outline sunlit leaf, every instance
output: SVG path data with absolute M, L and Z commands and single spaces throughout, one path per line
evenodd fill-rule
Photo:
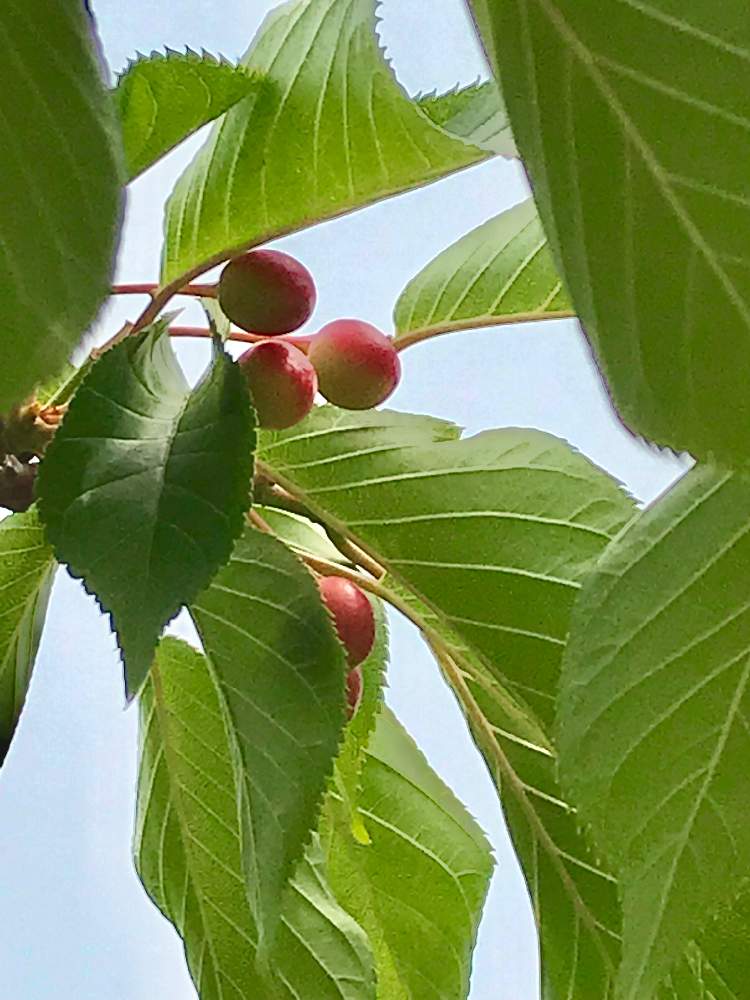
M 168 50 L 164 53 L 154 52 L 149 56 L 140 55 L 130 63 L 118 80 L 114 97 L 121 124 L 129 179 L 133 179 L 199 128 L 220 116 L 255 87 L 256 82 L 246 70 L 205 53 L 199 54 L 188 49 L 185 53 Z
M 557 273 L 533 201 L 527 200 L 489 220 L 446 249 L 433 260 L 406 286 L 395 307 L 396 342 L 410 343 L 435 333 L 515 322 L 557 318 L 572 315 L 570 304 Z
M 480 828 L 431 769 L 415 745 L 388 710 L 383 710 L 366 752 L 366 761 L 362 774 L 361 809 L 371 838 L 369 844 L 356 843 L 349 830 L 346 811 L 332 803 L 328 847 L 328 869 L 336 896 L 368 932 L 377 961 L 379 997 L 390 1000 L 465 1000 L 468 990 L 472 950 L 492 868 L 490 848 Z
M 584 576 L 613 535 L 632 514 L 632 504 L 612 480 L 558 440 L 532 431 L 494 431 L 460 442 L 451 426 L 389 411 L 352 414 L 325 407 L 289 432 L 263 433 L 258 463 L 330 524 L 364 548 L 390 571 L 381 585 L 444 656 L 472 728 L 499 791 L 532 898 L 541 939 L 544 1000 L 568 1000 L 571 988 L 577 1000 L 611 998 L 618 955 L 620 918 L 615 881 L 587 847 L 573 813 L 557 785 L 555 749 L 549 732 L 571 607 Z
M 439 95 L 431 94 L 419 98 L 419 105 L 430 118 L 448 131 L 489 151 L 510 157 L 517 155 L 504 102 L 495 81 L 486 81 Z
M 166 210 L 166 238 L 162 278 L 168 283 L 225 258 L 228 253 L 344 213 L 436 179 L 486 158 L 490 153 L 441 129 L 401 90 L 384 58 L 375 32 L 375 0 L 298 0 L 278 6 L 267 18 L 242 64 L 262 77 L 261 87 L 227 113 L 177 184 Z
M 417 417 L 386 412 L 359 414 L 322 406 L 290 431 L 262 434 L 258 466 L 300 498 L 310 509 L 370 553 L 394 576 L 433 607 L 438 607 L 449 624 L 501 670 L 516 693 L 546 719 L 553 718 L 552 698 L 566 637 L 569 614 L 581 580 L 613 533 L 629 518 L 633 507 L 618 484 L 557 438 L 539 432 L 513 429 L 490 431 L 465 440 L 430 440 L 432 429 L 443 435 L 444 425 Z

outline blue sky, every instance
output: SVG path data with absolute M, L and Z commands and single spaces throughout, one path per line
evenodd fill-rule
M 0 911 L 3 994 L 9 1000 L 190 1000 L 194 995 L 176 935 L 147 899 L 133 871 L 130 855 L 136 760 L 136 711 L 124 712 L 120 667 L 107 623 L 78 584 L 59 574 L 27 710 L 0 779 Z M 404 380 L 389 405 L 404 411 L 433 413 L 456 421 L 472 433 L 495 426 L 534 426 L 558 434 L 618 477 L 642 500 L 654 498 L 683 470 L 680 461 L 639 444 L 616 423 L 580 332 L 572 321 L 455 334 L 415 347 L 406 354 Z M 315 324 L 342 316 L 359 316 L 388 330 L 392 307 L 402 287 L 428 260 L 463 233 L 527 195 L 524 177 L 517 165 L 498 161 L 282 241 L 279 245 L 301 257 L 315 274 L 320 294 Z M 493 787 L 466 734 L 464 723 L 418 636 L 409 626 L 394 621 L 389 700 L 435 767 L 484 826 L 495 847 L 498 862 L 475 959 L 472 1000 L 537 1000 L 536 942 L 524 884 L 510 849 Z M 136 50 L 191 46 L 238 58 L 271 4 L 257 0 L 174 0 L 170 3 L 102 0 L 94 4 L 109 65 L 117 71 Z M 461 0 L 383 0 L 380 31 L 400 81 L 411 91 L 444 89 L 486 73 Z M 121 281 L 154 281 L 158 271 L 162 202 L 201 139 L 192 140 L 133 185 L 119 267 Z M 135 300 L 119 301 L 103 316 L 100 339 L 136 309 Z M 180 355 L 187 372 L 195 375 L 207 360 L 205 344 L 182 344 Z M 188 306 L 185 322 L 201 320 Z

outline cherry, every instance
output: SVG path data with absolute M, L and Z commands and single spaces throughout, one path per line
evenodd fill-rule
M 332 616 L 337 634 L 346 651 L 349 667 L 356 667 L 366 659 L 374 645 L 375 629 L 374 614 L 369 600 L 364 592 L 354 583 L 342 577 L 329 576 L 319 579 L 319 586 L 322 598 Z
M 363 679 L 361 667 L 356 667 L 348 672 L 346 679 L 347 716 L 350 720 L 356 713 L 362 700 L 363 688 Z
M 311 274 L 299 261 L 285 253 L 273 250 L 253 250 L 231 260 L 222 271 L 218 286 L 218 298 L 222 309 L 228 318 L 244 330 L 272 336 L 291 332 L 299 328 L 310 316 L 316 303 L 316 288 Z
M 282 429 L 294 425 L 307 415 L 312 407 L 317 388 L 317 378 L 315 370 L 305 355 L 295 345 L 279 340 L 261 341 L 249 349 L 237 361 L 247 380 L 254 406 L 257 413 L 259 426 L 271 429 Z
M 325 325 L 311 340 L 308 355 L 318 374 L 320 392 L 328 401 L 344 408 L 355 410 L 368 409 L 382 402 L 392 393 L 399 381 L 401 372 L 399 357 L 391 339 L 370 324 L 356 319 L 340 319 Z

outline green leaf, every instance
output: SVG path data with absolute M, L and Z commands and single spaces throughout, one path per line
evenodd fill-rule
M 204 52 L 200 54 L 190 50 L 182 53 L 167 49 L 165 53 L 153 52 L 150 57 L 139 54 L 120 76 L 113 94 L 122 129 L 129 180 L 133 179 L 202 126 L 220 116 L 257 86 L 257 81 L 244 69 Z
M 705 0 L 679 5 L 670 0 L 607 3 L 605 16 L 598 0 L 471 0 L 482 25 L 492 33 L 486 44 L 499 76 L 519 150 L 530 175 L 541 214 L 565 280 L 623 421 L 633 430 L 661 444 L 705 458 L 715 456 L 730 463 L 747 463 L 750 431 L 750 257 L 750 180 L 745 165 L 749 158 L 750 26 L 742 0 L 719 4 Z
M 746 720 L 750 705 L 750 622 L 745 581 L 750 565 L 750 478 L 698 466 L 612 544 L 582 590 L 573 617 L 565 659 L 559 723 L 562 775 L 584 822 L 592 826 L 600 850 L 609 858 L 620 876 L 624 910 L 624 941 L 619 996 L 634 1000 L 650 995 L 720 904 L 733 897 L 750 864 L 749 796 L 745 777 L 750 741 Z
M 3 131 L 2 177 L 3 197 L 0 207 L 0 246 L 2 250 L 3 294 L 0 381 L 0 414 L 23 400 L 38 383 L 61 368 L 109 293 L 122 209 L 120 142 L 113 113 L 93 49 L 90 23 L 80 2 L 53 4 L 39 0 L 6 0 L 0 13 L 0 41 L 3 53 L 4 78 L 0 91 L 0 119 Z
M 269 954 L 280 922 L 282 891 L 316 824 L 322 797 L 333 767 L 345 720 L 344 702 L 345 659 L 312 575 L 280 541 L 248 528 L 236 545 L 230 560 L 190 608 L 228 708 L 240 779 L 243 855 L 251 907 L 264 953 Z
M 426 95 L 418 99 L 419 106 L 434 122 L 453 134 L 491 152 L 508 157 L 518 156 L 513 140 L 506 108 L 498 87 L 494 81 L 486 81 L 439 95 L 435 94 Z
M 389 645 L 388 623 L 382 602 L 368 595 L 372 603 L 376 626 L 374 644 L 371 653 L 361 665 L 363 680 L 362 698 L 357 712 L 353 719 L 348 723 L 346 737 L 336 761 L 335 779 L 337 790 L 349 812 L 352 834 L 361 843 L 370 843 L 370 836 L 360 808 L 362 768 L 365 760 L 365 750 L 375 727 L 377 718 L 383 703 L 383 689 L 388 661 Z
M 203 588 L 230 554 L 233 541 L 241 531 L 249 499 L 254 432 L 245 382 L 235 364 L 217 345 L 211 367 L 195 390 L 190 390 L 172 352 L 164 322 L 138 335 L 129 337 L 103 355 L 80 386 L 39 470 L 40 512 L 56 554 L 110 613 L 124 657 L 128 692 L 133 695 L 144 681 L 162 627 Z
M 200 302 L 213 335 L 219 338 L 222 342 L 226 342 L 229 338 L 232 325 L 230 321 L 221 308 L 217 298 L 201 297 Z
M 489 153 L 438 128 L 400 88 L 383 57 L 375 31 L 375 0 L 300 0 L 280 6 L 269 15 L 242 63 L 263 78 L 258 91 L 230 110 L 180 179 L 166 208 L 166 239 L 162 279 L 167 283 L 186 278 L 242 249 L 353 210 L 436 179 L 488 157 Z
M 556 271 L 533 201 L 528 200 L 489 220 L 446 249 L 432 261 L 406 286 L 395 306 L 396 343 L 412 343 L 438 332 L 572 316 L 571 307 Z
M 6 756 L 23 707 L 42 631 L 56 566 L 51 549 L 45 542 L 43 529 L 33 506 L 29 511 L 8 516 L 0 522 L 0 765 Z
M 368 845 L 357 843 L 350 834 L 346 810 L 331 802 L 328 847 L 328 873 L 339 902 L 360 922 L 369 935 L 377 961 L 379 998 L 394 1000 L 464 1000 L 468 992 L 471 955 L 492 869 L 491 849 L 479 827 L 432 770 L 405 731 L 386 708 L 380 716 L 375 734 L 368 746 L 362 777 L 362 808 L 372 840 Z
M 297 514 L 278 508 L 260 505 L 254 505 L 257 511 L 272 530 L 274 534 L 296 551 L 322 558 L 330 562 L 346 563 L 346 559 L 332 543 L 321 526 Z
M 700 948 L 696 949 L 701 977 L 706 986 L 706 1000 L 743 1000 L 747 993 L 747 957 L 750 946 L 750 892 L 745 879 L 740 896 L 730 904 L 722 908 L 700 937 Z
M 68 404 L 95 362 L 90 354 L 83 363 L 78 367 L 68 363 L 55 376 L 51 377 L 42 384 L 36 386 L 34 394 L 37 401 L 45 406 L 60 405 Z
M 361 665 L 363 680 L 363 694 L 357 714 L 347 727 L 347 733 L 338 756 L 334 776 L 339 792 L 349 806 L 353 832 L 363 842 L 368 842 L 368 835 L 357 808 L 360 771 L 365 747 L 375 723 L 375 719 L 382 703 L 382 690 L 388 658 L 388 628 L 383 603 L 369 594 L 375 618 L 375 641 L 371 653 Z M 321 526 L 300 515 L 276 508 L 254 505 L 256 509 L 278 537 L 293 549 L 301 554 L 325 559 L 329 563 L 348 563 L 331 542 Z
M 188 964 L 201 1000 L 235 1000 L 268 996 L 268 984 L 256 967 L 257 933 L 248 902 L 242 865 L 233 754 L 222 697 L 206 658 L 185 643 L 171 638 L 160 642 L 153 670 L 141 698 L 141 748 L 135 846 L 137 868 L 150 897 L 183 937 Z M 279 1000 L 309 996 L 326 1000 L 375 1000 L 372 961 L 365 933 L 337 904 L 324 880 L 320 848 L 317 840 L 297 869 L 285 893 L 279 947 L 273 974 Z
M 631 515 L 632 505 L 616 483 L 557 438 L 533 430 L 490 430 L 467 440 L 430 441 L 428 431 L 444 427 L 404 414 L 372 411 L 365 416 L 325 406 L 288 431 L 262 434 L 257 467 L 304 502 L 313 512 L 377 559 L 389 572 L 433 608 L 489 661 L 498 664 L 515 692 L 547 720 L 554 716 L 550 692 L 555 689 L 571 608 L 584 574 L 613 534 Z
M 581 836 L 573 810 L 563 797 L 556 780 L 556 754 L 547 728 L 553 717 L 560 665 L 572 604 L 582 580 L 611 537 L 631 515 L 632 505 L 611 479 L 553 437 L 532 431 L 493 431 L 462 442 L 421 418 L 387 412 L 351 414 L 328 407 L 317 410 L 293 431 L 262 435 L 259 464 L 336 528 L 372 554 L 390 573 L 381 585 L 443 655 L 443 667 L 458 694 L 499 791 L 530 890 L 541 935 L 544 1000 L 590 1000 L 612 997 L 620 918 L 614 880 L 595 860 Z
M 540 941 L 542 997 L 547 1000 L 608 1000 L 612 995 L 619 954 L 620 911 L 615 880 L 596 858 L 580 831 L 573 807 L 564 799 L 557 777 L 557 755 L 549 732 L 509 691 L 502 673 L 503 664 L 485 663 L 439 616 L 390 578 L 383 582 L 397 607 L 400 603 L 425 636 L 438 657 L 444 675 L 458 697 L 474 739 L 483 756 L 501 798 L 505 819 L 526 879 Z M 551 700 L 556 695 L 556 683 L 547 691 Z

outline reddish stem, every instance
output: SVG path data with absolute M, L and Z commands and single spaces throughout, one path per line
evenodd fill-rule
M 153 283 L 131 283 L 127 284 L 122 284 L 112 285 L 111 294 L 116 295 L 139 294 L 147 294 L 152 295 L 158 286 Z
M 270 340 L 278 340 L 290 343 L 306 353 L 313 335 L 286 335 L 271 337 L 232 329 L 229 333 L 227 339 L 240 342 L 255 343 Z M 170 326 L 169 331 L 170 336 L 181 337 L 208 338 L 213 336 L 211 329 L 199 327 L 179 326 Z
M 154 283 L 130 283 L 114 285 L 111 290 L 113 295 L 136 294 L 147 294 L 153 297 L 159 286 Z M 176 294 L 209 298 L 217 298 L 216 284 L 188 284 L 181 288 Z

